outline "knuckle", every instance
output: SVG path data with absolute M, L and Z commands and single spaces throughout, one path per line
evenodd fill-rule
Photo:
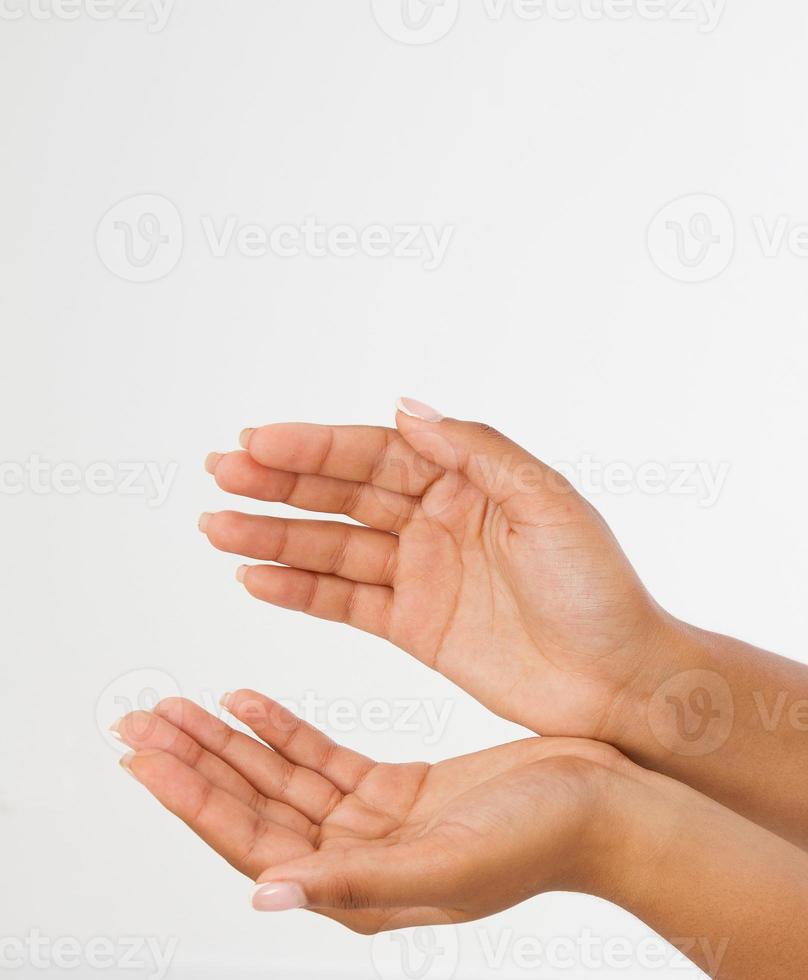
M 492 441 L 497 441 L 503 438 L 502 433 L 491 425 L 483 422 L 476 422 L 471 423 L 477 436 Z
M 366 893 L 349 875 L 341 875 L 335 878 L 330 887 L 332 900 L 335 906 L 343 909 L 358 910 L 369 908 L 370 904 Z
M 351 543 L 351 529 L 346 525 L 344 529 L 340 529 L 335 532 L 335 540 L 330 553 L 326 561 L 326 571 L 330 574 L 339 574 L 345 567 Z

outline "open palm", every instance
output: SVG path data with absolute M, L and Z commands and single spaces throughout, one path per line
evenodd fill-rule
M 602 518 L 560 475 L 488 427 L 446 419 L 430 423 L 398 413 L 397 428 L 279 424 L 244 431 L 245 452 L 211 455 L 208 465 L 222 489 L 263 500 L 282 501 L 300 509 L 345 514 L 366 526 L 326 521 L 292 520 L 225 512 L 203 516 L 202 528 L 219 549 L 278 564 L 243 568 L 239 574 L 252 595 L 272 603 L 352 625 L 384 637 L 451 679 L 497 713 L 543 734 L 598 737 L 664 620 L 661 611 L 647 594 Z
M 124 760 L 127 769 L 164 804 L 234 866 L 253 879 L 297 882 L 305 891 L 307 905 L 362 933 L 420 924 L 464 921 L 496 912 L 543 890 L 584 886 L 602 848 L 588 833 L 598 811 L 595 773 L 630 764 L 606 745 L 575 739 L 529 739 L 431 766 L 424 763 L 384 765 L 337 745 L 274 702 L 250 690 L 227 696 L 228 710 L 251 727 L 262 742 L 234 730 L 190 701 L 168 698 L 151 713 L 135 712 L 117 722 L 116 733 L 136 751 Z

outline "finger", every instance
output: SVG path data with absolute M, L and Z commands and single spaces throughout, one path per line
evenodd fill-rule
M 189 735 L 156 713 L 137 711 L 123 716 L 111 729 L 122 741 L 134 750 L 153 749 L 168 752 L 193 769 L 215 786 L 229 793 L 260 816 L 296 832 L 310 840 L 316 836 L 317 828 L 307 817 L 286 803 L 264 797 L 245 777 L 222 759 L 205 749 Z
M 414 841 L 389 845 L 324 850 L 284 865 L 270 868 L 260 876 L 253 897 L 253 906 L 260 911 L 280 911 L 291 908 L 330 909 L 386 909 L 431 906 L 451 909 L 463 901 L 473 882 L 469 859 L 452 858 L 444 847 L 430 846 L 427 837 Z
M 345 794 L 354 792 L 361 781 L 376 766 L 372 759 L 339 745 L 278 703 L 252 690 L 244 689 L 225 695 L 221 703 L 238 719 L 249 726 L 258 736 L 290 762 L 321 774 Z
M 239 577 L 250 594 L 274 605 L 303 612 L 319 618 L 346 623 L 364 631 L 386 638 L 389 634 L 389 621 L 392 608 L 393 590 L 385 586 L 364 584 L 330 575 L 283 567 L 259 566 L 241 566 Z
M 394 535 L 373 529 L 335 522 L 308 520 L 292 520 L 251 515 L 230 511 L 214 514 L 204 514 L 199 527 L 217 549 L 265 561 L 279 562 L 284 565 L 337 575 L 349 579 L 371 584 L 392 585 L 398 553 L 398 539 Z
M 153 711 L 184 731 L 207 750 L 221 759 L 243 776 L 262 795 L 289 805 L 315 823 L 319 825 L 341 800 L 342 795 L 335 786 L 319 774 L 294 765 L 278 754 L 248 735 L 236 731 L 192 702 L 181 698 L 169 698 L 161 701 Z
M 420 457 L 410 444 L 394 429 L 369 426 L 334 426 L 299 423 L 280 423 L 243 431 L 242 445 L 256 461 L 265 466 L 295 473 L 314 474 L 368 484 L 411 496 L 419 496 L 442 472 L 440 467 Z
M 489 426 L 479 423 L 446 418 L 422 403 L 407 398 L 399 399 L 396 423 L 402 435 L 418 453 L 434 461 L 446 470 L 461 473 L 488 498 L 502 507 L 507 518 L 514 524 L 539 524 L 556 515 L 577 507 L 581 499 L 562 475 Z
M 255 879 L 267 865 L 267 861 L 288 861 L 312 853 L 312 845 L 294 832 L 263 819 L 243 803 L 210 782 L 197 771 L 186 766 L 172 754 L 149 748 L 122 758 L 122 765 L 168 809 L 182 820 L 204 841 L 241 872 Z
M 418 498 L 402 494 L 369 484 L 323 476 L 291 472 L 266 467 L 257 462 L 245 451 L 224 454 L 214 453 L 209 455 L 206 465 L 220 487 L 227 492 L 260 500 L 280 502 L 308 511 L 344 514 L 363 524 L 385 531 L 399 531 L 407 522 L 418 504 Z

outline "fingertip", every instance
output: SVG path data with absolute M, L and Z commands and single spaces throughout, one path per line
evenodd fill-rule
M 120 767 L 132 777 L 137 780 L 137 778 L 132 768 L 132 763 L 135 757 L 136 753 L 132 752 L 128 752 L 118 760 Z
M 255 432 L 255 428 L 246 428 L 241 431 L 239 438 L 239 444 L 243 449 L 248 450 L 251 436 Z
M 214 474 L 219 463 L 225 454 L 217 452 L 211 452 L 206 457 L 204 465 L 206 471 L 212 475 Z
M 235 576 L 237 581 L 245 585 L 245 581 L 247 573 L 250 570 L 251 566 L 245 564 L 238 567 L 236 570 Z
M 273 912 L 286 911 L 305 908 L 308 903 L 305 894 L 299 885 L 289 882 L 269 882 L 256 884 L 252 893 L 252 906 L 256 911 Z
M 396 404 L 397 410 L 407 416 L 421 421 L 432 422 L 440 422 L 446 417 L 433 407 L 419 400 L 408 397 L 398 397 Z

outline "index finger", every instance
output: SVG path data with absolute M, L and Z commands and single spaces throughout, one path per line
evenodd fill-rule
M 313 474 L 362 483 L 412 496 L 419 496 L 444 472 L 441 468 L 418 454 L 395 429 L 370 426 L 333 426 L 303 423 L 278 423 L 242 431 L 241 444 L 255 460 L 266 467 L 302 474 Z

